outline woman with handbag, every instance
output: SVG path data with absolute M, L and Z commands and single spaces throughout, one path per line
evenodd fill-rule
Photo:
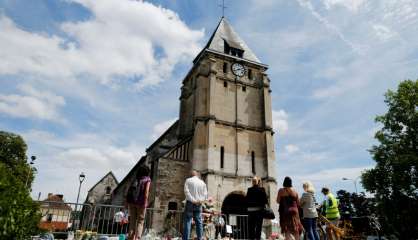
M 297 192 L 292 188 L 292 181 L 290 177 L 285 177 L 283 184 L 283 188 L 279 189 L 277 197 L 277 202 L 279 205 L 280 225 L 282 233 L 285 235 L 285 239 L 288 240 L 292 239 L 299 240 L 303 227 L 300 221 L 299 214 L 298 206 L 299 204 L 299 200 Z
M 258 177 L 254 176 L 252 180 L 252 187 L 248 188 L 246 197 L 248 216 L 248 221 L 249 239 L 260 239 L 261 235 L 263 219 L 263 211 L 266 204 L 268 204 L 267 196 L 264 188 L 259 185 L 261 181 Z

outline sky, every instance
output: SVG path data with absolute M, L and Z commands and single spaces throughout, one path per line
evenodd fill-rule
M 150 1 L 113 0 L 0 0 L 0 130 L 16 133 L 22 136 L 28 144 L 28 156 L 35 155 L 37 172 L 32 194 L 35 199 L 41 191 L 41 200 L 49 193 L 62 193 L 67 201 L 76 202 L 79 174 L 84 171 L 86 178 L 82 186 L 80 199 L 84 200 L 88 189 L 109 171 L 113 171 L 118 179 L 122 179 L 144 153 L 146 148 L 178 118 L 180 89 L 181 82 L 192 65 L 192 60 L 205 44 L 219 21 L 222 13 L 219 1 L 168 0 Z M 374 117 L 385 112 L 384 93 L 389 89 L 395 89 L 401 80 L 418 78 L 418 0 L 226 0 L 225 17 L 261 61 L 269 66 L 268 72 L 271 82 L 278 186 L 286 175 L 292 177 L 299 193 L 302 181 L 311 180 L 318 189 L 324 186 L 355 191 L 353 181 L 343 181 L 342 177 L 355 179 L 366 169 L 373 167 L 374 163 L 368 151 L 376 142 L 373 137 L 380 126 L 374 122 Z

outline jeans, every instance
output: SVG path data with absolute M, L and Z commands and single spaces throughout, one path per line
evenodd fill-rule
M 320 240 L 316 227 L 316 218 L 304 218 L 303 221 L 306 234 L 308 238 L 308 240 Z
M 187 240 L 190 236 L 192 219 L 193 218 L 195 222 L 196 228 L 197 240 L 202 240 L 202 236 L 203 228 L 201 213 L 202 213 L 202 206 L 200 205 L 193 204 L 192 202 L 188 201 L 187 200 L 184 212 L 183 225 L 183 240 Z

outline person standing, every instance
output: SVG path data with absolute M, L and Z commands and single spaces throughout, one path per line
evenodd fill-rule
M 338 227 L 338 225 L 340 217 L 338 206 L 338 201 L 332 193 L 331 193 L 329 188 L 324 187 L 321 191 L 325 196 L 326 198 L 324 201 L 322 206 L 325 211 L 325 215 L 330 224 L 328 222 L 326 229 L 327 232 L 327 236 L 329 240 L 333 240 L 334 239 L 339 240 L 339 237 L 337 233 L 334 228 L 334 227 Z
M 150 190 L 151 180 L 149 176 L 151 170 L 145 165 L 141 165 L 138 170 L 135 179 L 131 185 L 128 189 L 126 196 L 126 204 L 124 204 L 128 206 L 128 212 L 130 216 L 129 223 L 128 240 L 139 240 L 142 236 L 144 220 L 145 220 L 146 208 L 148 205 L 148 198 Z
M 302 186 L 303 186 L 304 192 L 301 197 L 300 202 L 300 206 L 303 210 L 303 224 L 308 240 L 319 240 L 319 236 L 317 231 L 316 228 L 316 221 L 318 217 L 318 215 L 316 207 L 315 195 L 315 190 L 312 183 L 308 181 L 304 182 Z
M 252 187 L 248 188 L 246 197 L 248 216 L 248 221 L 249 239 L 260 239 L 261 237 L 263 218 L 262 212 L 266 204 L 268 204 L 267 195 L 264 188 L 259 185 L 261 181 L 258 177 L 254 176 L 252 180 Z
M 202 216 L 201 218 L 202 210 L 202 204 L 207 198 L 207 188 L 205 182 L 200 179 L 198 171 L 192 170 L 190 178 L 186 179 L 184 186 L 184 192 L 186 199 L 186 203 L 184 211 L 184 218 L 183 225 L 184 223 L 183 235 L 182 239 L 187 240 L 190 234 L 192 218 L 195 220 L 196 228 L 197 240 L 202 240 L 203 229 Z
M 298 211 L 299 200 L 297 192 L 292 188 L 292 181 L 290 177 L 285 177 L 283 184 L 283 188 L 279 189 L 277 197 L 277 202 L 279 205 L 280 225 L 282 233 L 285 235 L 285 239 L 288 240 L 292 239 L 299 240 L 303 228 L 299 216 L 299 209 Z

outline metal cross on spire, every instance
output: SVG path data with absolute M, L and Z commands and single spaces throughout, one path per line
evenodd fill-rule
M 217 5 L 222 8 L 222 18 L 223 18 L 225 14 L 225 10 L 227 7 L 225 5 L 225 0 L 222 0 L 222 6 L 221 4 Z

